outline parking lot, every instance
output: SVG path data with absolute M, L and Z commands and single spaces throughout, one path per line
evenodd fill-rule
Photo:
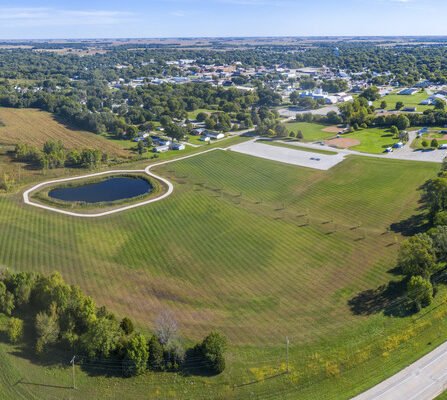
M 272 146 L 253 141 L 249 141 L 230 147 L 232 151 L 266 159 L 285 163 L 299 166 L 321 170 L 327 170 L 331 168 L 344 160 L 344 155 L 339 153 L 340 154 L 331 155 L 319 154 L 309 151 L 310 152 L 282 147 Z

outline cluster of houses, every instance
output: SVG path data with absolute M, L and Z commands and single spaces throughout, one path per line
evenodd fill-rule
M 325 92 L 320 88 L 313 91 L 305 91 L 300 93 L 301 98 L 309 97 L 315 100 L 324 100 L 325 104 L 334 104 L 346 102 L 353 101 L 353 96 L 344 92 L 336 93 L 338 94 L 330 95 L 329 93 Z
M 447 101 L 447 91 L 445 90 L 441 90 L 424 100 L 419 104 L 424 105 L 433 105 L 435 104 L 437 100 Z

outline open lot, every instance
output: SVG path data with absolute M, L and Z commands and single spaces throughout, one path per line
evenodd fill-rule
M 84 131 L 72 129 L 60 123 L 49 113 L 33 109 L 22 109 L 0 108 L 0 120 L 3 124 L 0 127 L 0 144 L 9 145 L 14 145 L 18 143 L 25 143 L 41 147 L 47 140 L 61 140 L 66 148 L 71 149 L 93 148 L 102 150 L 110 155 L 125 158 L 132 154 L 128 150 L 105 138 L 99 135 Z
M 69 282 L 77 284 L 118 314 L 132 316 L 143 331 L 150 330 L 159 312 L 167 308 L 174 312 L 185 340 L 199 338 L 212 329 L 219 329 L 228 336 L 230 343 L 227 369 L 223 375 L 213 378 L 190 377 L 168 374 L 148 374 L 140 378 L 124 380 L 101 375 L 102 364 L 97 364 L 97 371 L 78 371 L 78 391 L 69 393 L 70 370 L 65 367 L 68 355 L 59 355 L 60 365 L 42 367 L 25 352 L 0 342 L 0 390 L 8 398 L 21 397 L 60 398 L 69 395 L 75 398 L 115 398 L 132 399 L 145 397 L 178 399 L 219 397 L 231 399 L 264 398 L 291 399 L 347 399 L 413 360 L 445 338 L 447 310 L 441 295 L 422 317 L 391 318 L 384 315 L 384 308 L 372 308 L 368 314 L 356 314 L 347 303 L 362 291 L 375 288 L 391 279 L 400 233 L 387 233 L 388 226 L 405 220 L 417 212 L 418 186 L 438 172 L 438 165 L 362 157 L 351 157 L 327 171 L 307 169 L 227 151 L 217 151 L 153 169 L 174 183 L 175 193 L 164 201 L 102 219 L 86 221 L 24 206 L 19 195 L 0 195 L 0 263 L 21 270 L 51 271 L 60 270 Z M 274 377 L 285 370 L 284 336 L 290 337 L 291 374 Z M 258 381 L 248 386 L 237 386 Z
M 428 109 L 433 109 L 433 106 L 420 105 L 421 101 L 427 99 L 430 95 L 425 91 L 419 92 L 413 95 L 399 95 L 397 90 L 397 92 L 392 93 L 383 97 L 374 103 L 375 108 L 379 108 L 382 101 L 387 101 L 387 110 L 391 111 L 395 110 L 395 106 L 397 102 L 403 101 L 404 107 L 417 107 L 417 112 L 422 112 Z
M 303 134 L 303 141 L 313 141 L 327 139 L 336 136 L 336 132 L 335 134 L 333 130 L 334 129 L 328 130 L 328 128 L 334 128 L 331 126 L 315 123 L 299 122 L 287 122 L 286 126 L 289 132 L 293 132 L 296 134 L 298 130 L 301 130 Z
M 361 129 L 352 133 L 341 136 L 344 138 L 353 139 L 361 142 L 357 145 L 350 147 L 351 150 L 356 150 L 362 152 L 377 154 L 383 153 L 387 147 L 391 147 L 393 144 L 398 142 L 399 140 L 393 137 L 393 135 L 386 130 L 381 128 L 370 128 L 366 129 Z

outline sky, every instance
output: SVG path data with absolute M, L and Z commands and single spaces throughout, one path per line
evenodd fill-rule
M 444 19 L 447 14 L 447 0 L 118 0 L 63 0 L 0 0 L 0 39 L 106 38 L 198 37 L 259 36 L 338 36 L 447 35 L 447 24 Z

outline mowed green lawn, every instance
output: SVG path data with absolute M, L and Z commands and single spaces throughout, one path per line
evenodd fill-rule
M 420 92 L 413 95 L 402 95 L 396 94 L 400 91 L 398 91 L 383 97 L 377 101 L 374 102 L 374 107 L 379 108 L 382 101 L 386 101 L 387 105 L 387 110 L 395 110 L 396 103 L 402 101 L 405 107 L 417 107 L 417 112 L 422 112 L 428 109 L 433 109 L 433 106 L 423 105 L 419 104 L 424 100 L 427 99 L 429 96 L 426 91 Z
M 378 128 L 369 128 L 367 129 L 361 129 L 350 134 L 342 135 L 343 138 L 350 138 L 355 139 L 360 141 L 360 144 L 350 147 L 351 150 L 356 150 L 362 152 L 378 154 L 384 152 L 386 148 L 391 146 L 400 141 L 397 139 L 395 139 L 391 133 L 384 129 Z
M 285 124 L 289 132 L 292 132 L 296 134 L 298 130 L 301 130 L 303 134 L 303 141 L 310 141 L 323 140 L 337 136 L 335 132 L 326 132 L 323 130 L 329 126 L 317 123 L 299 122 L 289 122 Z
M 197 115 L 203 112 L 204 113 L 211 114 L 218 111 L 215 110 L 207 109 L 199 109 L 192 111 L 188 112 L 188 118 L 194 120 L 197 118 Z
M 132 380 L 99 376 L 106 365 L 112 370 L 121 367 L 98 362 L 93 371 L 78 371 L 78 391 L 57 387 L 70 385 L 69 354 L 59 356 L 60 365 L 43 367 L 28 359 L 30 354 L 0 342 L 0 391 L 6 399 L 25 398 L 54 399 L 69 397 L 73 398 L 236 399 L 258 398 L 281 399 L 346 399 L 394 372 L 444 339 L 446 330 L 446 304 L 440 305 L 443 288 L 434 305 L 423 317 L 389 318 L 378 312 L 368 317 L 354 315 L 346 302 L 362 290 L 373 289 L 394 277 L 388 271 L 394 267 L 399 234 L 387 233 L 387 227 L 414 214 L 418 206 L 418 187 L 427 179 L 435 175 L 439 167 L 435 164 L 352 157 L 327 172 L 303 169 L 239 154 L 217 151 L 153 169 L 175 183 L 175 193 L 166 200 L 123 213 L 95 220 L 76 219 L 24 206 L 19 195 L 0 196 L 0 264 L 20 270 L 61 271 L 68 282 L 78 284 L 93 296 L 98 304 L 105 304 L 120 316 L 130 315 L 144 332 L 150 330 L 158 314 L 167 307 L 175 314 L 185 340 L 197 340 L 214 328 L 227 334 L 230 344 L 225 374 L 215 378 L 191 377 L 169 374 L 149 374 Z M 285 371 L 285 336 L 290 338 L 290 374 L 273 377 Z

